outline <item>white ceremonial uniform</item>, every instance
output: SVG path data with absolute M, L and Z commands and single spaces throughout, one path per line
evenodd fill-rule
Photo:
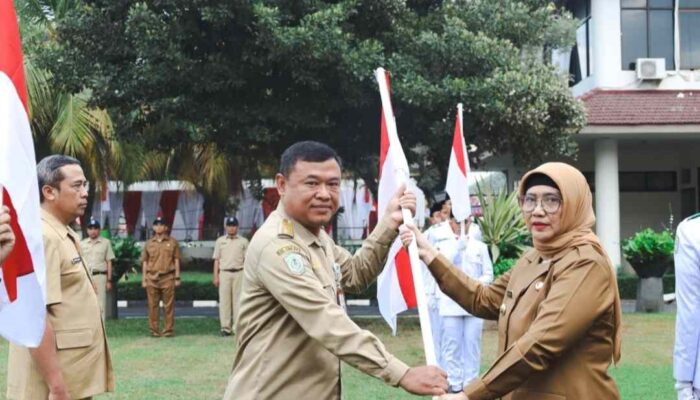
M 676 289 L 677 312 L 676 317 L 676 333 L 674 351 L 674 378 L 677 380 L 678 399 L 687 399 L 700 398 L 700 213 L 688 218 L 679 224 L 676 234 L 676 247 L 674 256 Z
M 439 310 L 443 328 L 441 336 L 441 367 L 447 372 L 450 390 L 455 392 L 459 391 L 471 381 L 479 375 L 481 338 L 483 326 L 483 320 L 469 314 L 459 305 L 447 296 L 441 293 L 439 304 Z M 492 283 L 494 277 L 492 264 L 487 247 L 483 242 L 467 236 L 466 241 L 456 239 L 457 247 L 453 261 L 454 265 L 468 276 L 486 284 Z
M 441 352 L 440 348 L 442 328 L 442 323 L 439 311 L 439 301 L 441 294 L 434 278 L 425 265 L 421 262 L 423 269 L 424 285 L 433 336 L 436 357 L 439 365 Z M 431 226 L 425 233 L 427 239 L 438 251 L 449 259 L 453 259 L 456 253 L 457 245 L 454 234 L 448 222 L 446 221 Z

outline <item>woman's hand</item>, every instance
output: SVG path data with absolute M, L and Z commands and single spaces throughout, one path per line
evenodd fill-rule
M 403 225 L 399 228 L 400 236 L 403 246 L 407 247 L 412 243 L 415 238 L 421 260 L 427 265 L 428 265 L 437 257 L 438 253 L 423 234 L 418 229 L 416 226 L 411 224 L 412 225 Z

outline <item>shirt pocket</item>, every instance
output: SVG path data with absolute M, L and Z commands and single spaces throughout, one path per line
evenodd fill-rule
M 59 330 L 55 331 L 55 337 L 57 349 L 61 350 L 87 347 L 92 344 L 93 332 L 91 328 L 80 328 L 78 329 L 73 329 Z

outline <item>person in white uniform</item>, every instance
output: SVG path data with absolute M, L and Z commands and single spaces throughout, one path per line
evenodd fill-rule
M 674 377 L 676 381 L 676 388 L 679 400 L 700 400 L 700 213 L 686 219 L 678 225 L 676 236 L 676 245 L 674 258 L 675 270 L 677 312 L 676 317 L 676 331 L 674 351 Z
M 468 383 L 479 375 L 481 339 L 483 326 L 483 320 L 469 314 L 460 306 L 446 295 L 441 294 L 439 302 L 439 312 L 442 322 L 440 366 L 447 372 L 449 386 L 448 391 L 452 393 L 460 393 Z M 460 223 L 452 216 L 450 223 L 452 234 L 455 239 L 453 242 L 456 247 L 452 261 L 459 268 L 468 276 L 476 279 L 485 284 L 491 283 L 494 277 L 492 262 L 486 245 L 472 236 L 474 231 L 470 229 L 471 219 L 465 220 L 465 231 L 470 233 L 460 239 Z
M 435 222 L 424 232 L 426 237 L 435 248 L 451 260 L 456 255 L 457 244 L 454 235 L 448 221 L 443 219 L 440 211 L 443 209 L 445 201 L 435 203 L 430 210 Z M 427 268 L 423 263 L 422 267 L 424 286 L 431 324 L 431 328 L 436 357 L 438 358 L 438 365 L 441 353 L 440 349 L 442 328 L 442 323 L 439 311 L 439 304 L 441 293 L 434 278 Z M 438 211 L 433 214 L 433 210 Z

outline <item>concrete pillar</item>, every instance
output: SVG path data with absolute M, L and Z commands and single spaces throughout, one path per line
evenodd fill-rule
M 610 257 L 614 267 L 621 265 L 620 231 L 620 203 L 618 169 L 618 145 L 616 139 L 598 139 L 595 143 L 595 188 L 596 228 L 597 234 Z
M 603 88 L 607 88 L 616 86 L 621 70 L 621 23 L 620 0 L 591 0 L 591 19 L 590 23 L 591 41 L 591 60 L 592 74 L 596 83 L 596 87 Z

